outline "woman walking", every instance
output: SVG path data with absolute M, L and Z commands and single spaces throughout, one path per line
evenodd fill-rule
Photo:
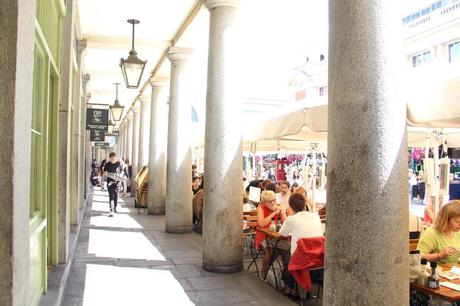
M 112 200 L 113 202 L 113 211 L 117 214 L 117 207 L 118 193 L 117 188 L 118 190 L 118 180 L 114 179 L 116 175 L 120 175 L 121 170 L 122 172 L 121 163 L 117 159 L 116 152 L 111 152 L 109 155 L 109 162 L 106 163 L 103 169 L 103 175 L 106 171 L 109 175 L 107 177 L 107 182 L 109 197 L 109 204 L 110 212 L 112 212 Z

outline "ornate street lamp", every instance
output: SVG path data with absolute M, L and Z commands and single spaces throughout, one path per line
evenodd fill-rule
M 115 123 L 111 118 L 108 125 L 108 134 L 112 134 L 114 130 L 115 126 Z
M 119 103 L 118 96 L 118 87 L 120 83 L 114 83 L 115 86 L 116 84 L 116 98 L 113 105 L 110 106 L 110 108 L 111 116 L 115 122 L 120 121 L 121 119 L 124 107 Z
M 134 31 L 135 24 L 139 24 L 139 21 L 134 19 L 130 19 L 126 22 L 132 24 L 132 48 L 127 59 L 121 58 L 120 63 L 120 67 L 122 71 L 125 82 L 127 88 L 138 88 L 147 60 L 143 61 L 137 57 L 137 53 L 134 49 L 134 37 L 135 29 Z

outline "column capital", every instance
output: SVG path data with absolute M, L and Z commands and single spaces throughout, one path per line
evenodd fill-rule
M 85 73 L 83 76 L 83 81 L 86 86 L 86 83 L 90 81 L 91 77 L 89 73 Z
M 149 81 L 150 86 L 153 88 L 158 87 L 162 87 L 166 86 L 168 81 L 169 81 L 169 77 L 165 75 L 161 75 L 163 76 L 153 76 Z
M 138 99 L 140 102 L 141 103 L 150 103 L 151 99 L 150 95 L 141 95 L 143 96 L 139 96 Z
M 210 10 L 214 8 L 224 6 L 238 8 L 240 3 L 240 1 L 238 0 L 201 0 L 203 4 L 207 7 L 208 10 Z
M 81 40 L 77 40 L 76 46 L 77 48 L 77 52 L 80 53 L 81 53 L 86 49 L 87 45 L 87 41 L 83 39 Z
M 170 47 L 168 51 L 167 58 L 172 62 L 176 61 L 177 60 L 183 60 L 188 58 L 189 56 L 193 51 L 193 49 L 191 48 L 174 47 Z

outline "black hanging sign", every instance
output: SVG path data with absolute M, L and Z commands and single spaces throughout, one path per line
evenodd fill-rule
M 110 143 L 108 142 L 95 142 L 94 145 L 96 147 L 110 147 Z
M 86 114 L 86 129 L 89 130 L 107 130 L 108 128 L 109 109 L 96 109 L 88 108 Z
M 90 141 L 96 141 L 103 142 L 105 139 L 105 131 L 103 130 L 90 130 Z

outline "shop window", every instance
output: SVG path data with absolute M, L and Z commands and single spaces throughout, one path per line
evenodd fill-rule
M 319 96 L 324 96 L 326 92 L 326 87 L 324 86 L 320 87 L 319 88 Z
M 415 67 L 425 64 L 432 61 L 432 58 L 431 51 L 426 51 L 412 56 L 412 66 Z
M 448 50 L 449 62 L 451 63 L 460 61 L 460 41 L 458 41 L 448 45 Z

